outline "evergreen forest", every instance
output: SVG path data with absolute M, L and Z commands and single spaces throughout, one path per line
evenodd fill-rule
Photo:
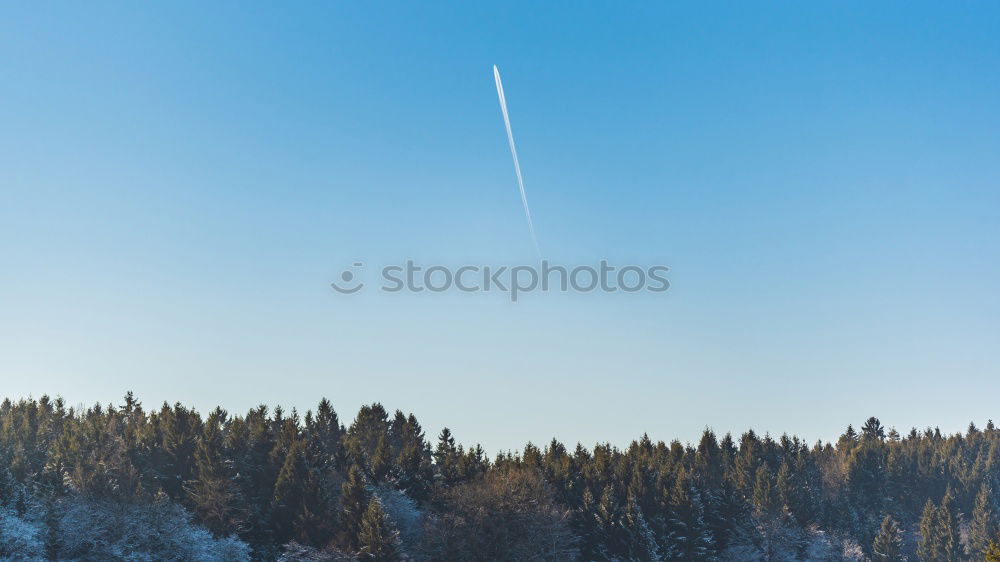
M 0 405 L 0 560 L 25 560 L 538 561 L 770 561 L 823 560 L 940 562 L 1000 560 L 1000 432 L 991 421 L 948 435 L 935 428 L 895 430 L 873 416 L 856 427 L 850 424 L 834 442 L 807 443 L 791 435 L 772 436 L 748 430 L 740 435 L 718 435 L 707 428 L 697 442 L 663 441 L 642 435 L 626 446 L 545 443 L 489 457 L 472 436 L 455 436 L 446 428 L 428 432 L 412 414 L 388 411 L 378 403 L 362 407 L 352 419 L 342 419 L 326 398 L 306 413 L 262 406 L 236 415 L 219 408 L 204 414 L 179 404 L 147 408 L 129 392 L 121 403 L 73 409 L 57 398 L 6 400 Z

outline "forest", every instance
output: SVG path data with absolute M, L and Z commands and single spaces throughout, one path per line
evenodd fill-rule
M 378 403 L 360 408 L 353 420 L 341 420 L 327 399 L 305 413 L 261 406 L 239 415 L 218 408 L 204 415 L 179 403 L 147 409 L 129 392 L 121 404 L 71 408 L 60 398 L 5 400 L 0 406 L 0 560 L 211 560 L 348 561 L 352 560 L 585 561 L 782 561 L 803 560 L 902 561 L 1000 561 L 997 491 L 1000 487 L 1000 432 L 990 420 L 981 429 L 971 422 L 964 433 L 944 434 L 936 428 L 895 430 L 870 417 L 857 428 L 849 424 L 836 441 L 809 443 L 790 435 L 717 435 L 707 428 L 696 443 L 666 442 L 643 435 L 624 448 L 606 444 L 568 446 L 556 440 L 489 458 L 480 446 L 465 446 L 446 428 L 429 436 L 414 415 L 388 411 Z

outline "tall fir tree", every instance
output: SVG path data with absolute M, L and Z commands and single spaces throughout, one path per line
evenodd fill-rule
M 936 539 L 935 557 L 942 562 L 956 562 L 961 559 L 962 549 L 960 542 L 960 520 L 950 489 L 945 495 L 937 510 L 935 527 Z
M 46 503 L 44 519 L 46 534 L 44 538 L 44 549 L 45 555 L 48 560 L 59 560 L 63 542 L 63 538 L 61 534 L 60 520 L 55 499 L 51 499 Z
M 338 519 L 339 535 L 339 543 L 345 548 L 355 552 L 359 547 L 359 535 L 361 528 L 361 524 L 366 512 L 369 500 L 362 474 L 356 465 L 351 465 L 347 477 L 343 484 L 340 500 L 340 510 Z
M 905 557 L 903 553 L 903 538 L 902 533 L 898 525 L 890 515 L 886 515 L 882 522 L 881 527 L 872 547 L 872 558 L 873 562 L 901 562 L 905 561 Z
M 322 481 L 321 466 L 324 462 L 317 445 L 298 439 L 289 450 L 275 486 L 274 496 L 271 513 L 271 520 L 275 530 L 275 536 L 281 543 L 293 539 L 303 544 L 319 547 L 325 547 L 332 538 L 336 518 L 331 508 L 331 501 Z
M 994 507 L 991 491 L 988 485 L 984 483 L 977 494 L 968 533 L 968 554 L 973 559 L 978 559 L 984 556 L 991 541 L 1000 534 L 1000 529 Z
M 641 562 L 661 562 L 663 559 L 660 552 L 660 548 L 656 540 L 655 534 L 649 525 L 634 495 L 629 494 L 623 521 L 628 530 L 630 536 L 629 559 Z
M 438 442 L 433 454 L 434 463 L 438 479 L 445 485 L 451 485 L 459 481 L 460 477 L 459 468 L 460 451 L 456 446 L 456 442 L 449 429 L 446 426 L 440 433 L 438 437 Z
M 937 510 L 932 500 L 928 498 L 923 509 L 922 515 L 919 521 L 919 533 L 920 537 L 918 542 L 917 555 L 921 562 L 934 562 L 936 559 L 938 537 L 937 532 Z
M 186 483 L 185 488 L 188 500 L 199 520 L 217 537 L 243 530 L 241 526 L 239 491 L 230 474 L 224 457 L 223 428 L 226 414 L 218 408 L 206 420 L 195 450 L 194 479 Z
M 304 486 L 308 470 L 305 464 L 304 455 L 304 441 L 295 441 L 286 454 L 284 462 L 274 486 L 274 494 L 271 510 L 271 522 L 274 528 L 274 536 L 280 545 L 294 538 L 295 530 L 294 525 L 296 516 L 305 498 L 305 491 Z
M 773 489 L 771 483 L 771 478 L 766 465 L 760 465 L 755 472 L 752 501 L 754 507 L 759 514 L 769 514 L 775 506 L 775 499 Z
M 342 469 L 345 462 L 345 453 L 342 442 L 343 428 L 340 424 L 339 419 L 329 400 L 323 398 L 318 405 L 314 422 L 315 428 L 314 433 L 324 460 L 331 469 Z
M 378 498 L 371 498 L 360 525 L 358 543 L 360 547 L 359 556 L 362 560 L 371 560 L 375 562 L 395 562 L 400 560 L 399 547 L 399 533 L 391 523 L 385 513 Z
M 352 463 L 362 468 L 368 477 L 374 477 L 375 468 L 373 464 L 380 445 L 380 441 L 386 439 L 390 430 L 390 423 L 387 412 L 381 404 L 375 403 L 369 406 L 363 406 L 359 411 L 344 437 L 345 449 Z M 392 460 L 390 455 L 385 460 L 379 459 L 383 464 L 384 470 L 388 471 L 387 462 Z
M 588 486 L 583 492 L 580 507 L 575 511 L 573 521 L 573 528 L 580 541 L 580 553 L 583 560 L 606 560 L 603 543 L 602 528 L 597 503 Z
M 398 435 L 399 445 L 399 450 L 394 463 L 396 472 L 397 487 L 418 502 L 422 502 L 428 498 L 433 481 L 433 469 L 431 463 L 430 451 L 426 443 L 424 433 L 414 414 L 410 414 L 404 421 L 394 423 L 394 429 Z

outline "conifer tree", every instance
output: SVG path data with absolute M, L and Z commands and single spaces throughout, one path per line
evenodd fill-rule
M 695 471 L 699 478 L 705 480 L 701 483 L 705 487 L 716 487 L 721 485 L 724 474 L 725 465 L 722 461 L 723 452 L 719 445 L 715 435 L 711 430 L 705 429 L 699 442 L 695 457 Z
M 902 533 L 897 524 L 890 515 L 886 515 L 881 525 L 881 529 L 875 539 L 872 549 L 872 556 L 873 562 L 901 562 L 905 560 L 905 556 L 902 554 L 903 542 Z
M 232 420 L 229 429 L 234 444 L 232 452 L 234 479 L 243 502 L 243 512 L 245 531 L 242 535 L 257 549 L 266 549 L 271 539 L 271 530 L 270 514 L 273 498 L 273 490 L 276 474 L 272 474 L 269 464 L 270 453 L 275 447 L 274 430 L 268 418 L 267 406 L 261 405 L 249 411 L 244 417 Z
M 276 483 L 271 513 L 271 519 L 275 529 L 275 537 L 281 544 L 293 538 L 301 543 L 318 547 L 326 546 L 332 536 L 335 518 L 330 508 L 330 502 L 317 465 L 321 462 L 318 451 L 311 449 L 305 441 L 297 440 L 290 448 Z
M 923 510 L 919 523 L 919 531 L 920 537 L 917 550 L 918 558 L 923 562 L 934 562 L 938 548 L 937 521 L 937 510 L 932 500 L 928 498 Z
M 352 462 L 362 468 L 367 475 L 373 477 L 373 463 L 380 441 L 389 435 L 390 425 L 387 412 L 381 404 L 375 403 L 369 406 L 362 407 L 348 430 L 344 440 L 346 452 Z M 386 460 L 392 461 L 391 454 Z
M 340 424 L 339 419 L 329 400 L 323 398 L 318 405 L 314 423 L 315 427 L 315 435 L 325 462 L 332 468 L 340 469 L 344 466 L 345 454 L 342 442 L 343 429 Z
M 936 540 L 935 556 L 942 562 L 954 562 L 960 559 L 961 555 L 960 534 L 960 526 L 959 517 L 955 507 L 950 490 L 945 495 L 937 511 L 935 528 Z
M 766 466 L 762 465 L 756 469 L 753 492 L 753 507 L 760 513 L 769 513 L 774 506 L 775 500 L 771 484 L 771 480 Z
M 62 547 L 62 541 L 60 525 L 56 504 L 54 500 L 50 498 L 45 507 L 45 514 L 44 519 L 46 534 L 44 541 L 44 548 L 45 554 L 48 560 L 58 560 L 60 551 Z
M 456 441 L 447 427 L 440 432 L 438 439 L 438 443 L 433 455 L 436 470 L 439 480 L 446 485 L 450 485 L 459 481 L 459 451 L 456 445 Z
M 398 548 L 399 539 L 398 532 L 391 523 L 384 512 L 378 499 L 373 497 L 369 502 L 360 525 L 358 543 L 360 547 L 359 556 L 362 560 L 371 560 L 377 562 L 394 562 L 400 559 Z
M 191 479 L 193 473 L 194 453 L 196 447 L 199 421 L 196 414 L 178 403 L 172 408 L 164 402 L 159 415 L 159 426 L 161 437 L 162 462 L 159 463 L 160 473 L 159 484 L 171 499 L 179 499 L 182 494 L 183 483 Z
M 211 414 L 205 423 L 202 434 L 195 448 L 194 479 L 185 484 L 186 494 L 199 520 L 217 537 L 227 535 L 238 529 L 239 524 L 238 509 L 238 491 L 227 470 L 223 458 L 223 446 L 222 425 L 225 415 L 220 409 Z
M 667 538 L 671 546 L 670 551 L 666 553 L 670 558 L 680 560 L 706 560 L 714 557 L 714 540 L 705 520 L 704 507 L 699 490 L 695 487 L 689 474 L 683 468 L 678 471 L 669 497 L 668 506 L 669 518 L 667 524 L 668 533 Z
M 589 488 L 584 488 L 581 505 L 574 514 L 573 527 L 580 540 L 580 552 L 583 560 L 605 560 L 601 526 L 597 509 L 597 504 Z
M 629 559 L 645 562 L 660 562 L 662 559 L 659 546 L 656 541 L 655 536 L 634 496 L 630 494 L 627 502 L 624 522 L 628 529 L 630 537 L 629 552 Z
M 779 468 L 776 478 L 776 486 L 777 498 L 782 508 L 791 513 L 796 513 L 798 509 L 799 500 L 797 487 L 792 473 L 791 466 L 785 458 Z
M 627 558 L 630 554 L 630 546 L 631 542 L 627 527 L 623 523 L 622 508 L 613 482 L 609 482 L 604 488 L 596 510 L 600 535 L 603 540 L 603 553 L 608 559 Z
M 866 421 L 862 428 L 862 440 L 885 440 L 885 431 L 878 418 L 873 416 Z
M 347 478 L 342 487 L 338 525 L 340 530 L 339 541 L 341 545 L 353 551 L 357 550 L 359 546 L 358 538 L 369 501 L 362 474 L 356 465 L 352 465 L 349 470 Z
M 974 559 L 984 556 L 991 540 L 1000 533 L 996 514 L 993 507 L 991 491 L 985 482 L 980 488 L 976 498 L 968 535 L 968 554 Z
M 858 437 L 856 432 L 854 429 L 852 424 L 849 424 L 844 434 L 840 437 L 840 441 L 848 445 L 856 443 Z
M 271 522 L 274 527 L 275 537 L 279 544 L 289 541 L 294 535 L 294 521 L 305 495 L 304 490 L 307 468 L 304 461 L 304 443 L 296 440 L 289 450 L 274 486 L 274 495 L 271 511 Z
M 398 441 L 397 453 L 393 463 L 393 470 L 396 480 L 397 487 L 419 503 L 428 498 L 433 480 L 433 469 L 431 463 L 430 451 L 427 446 L 422 428 L 413 414 L 403 419 L 401 413 L 397 411 L 397 417 L 392 426 L 393 438 Z

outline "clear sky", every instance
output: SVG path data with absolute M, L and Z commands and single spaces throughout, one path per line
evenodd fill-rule
M 621 444 L 647 431 L 654 439 L 695 440 L 703 428 L 789 432 L 824 441 L 873 414 L 901 430 L 935 424 L 950 432 L 1000 416 L 1000 254 L 1000 6 L 988 3 L 715 3 L 711 12 L 692 3 L 622 8 L 614 3 L 379 4 L 378 10 L 342 3 L 108 3 L 7 4 L 0 9 L 0 379 L 4 396 L 62 395 L 70 404 L 116 401 L 131 388 L 148 407 L 165 400 L 242 411 L 261 402 L 306 410 L 327 395 L 348 423 L 359 405 L 375 401 L 416 414 L 431 437 L 448 424 L 461 442 L 480 442 L 492 452 L 550 439 Z M 493 81 L 492 64 L 500 68 L 539 241 L 549 259 L 568 264 L 610 262 L 670 265 L 671 292 L 660 294 L 530 295 L 513 305 L 501 295 L 337 295 L 327 286 L 350 263 L 516 264 L 536 260 L 523 215 Z

